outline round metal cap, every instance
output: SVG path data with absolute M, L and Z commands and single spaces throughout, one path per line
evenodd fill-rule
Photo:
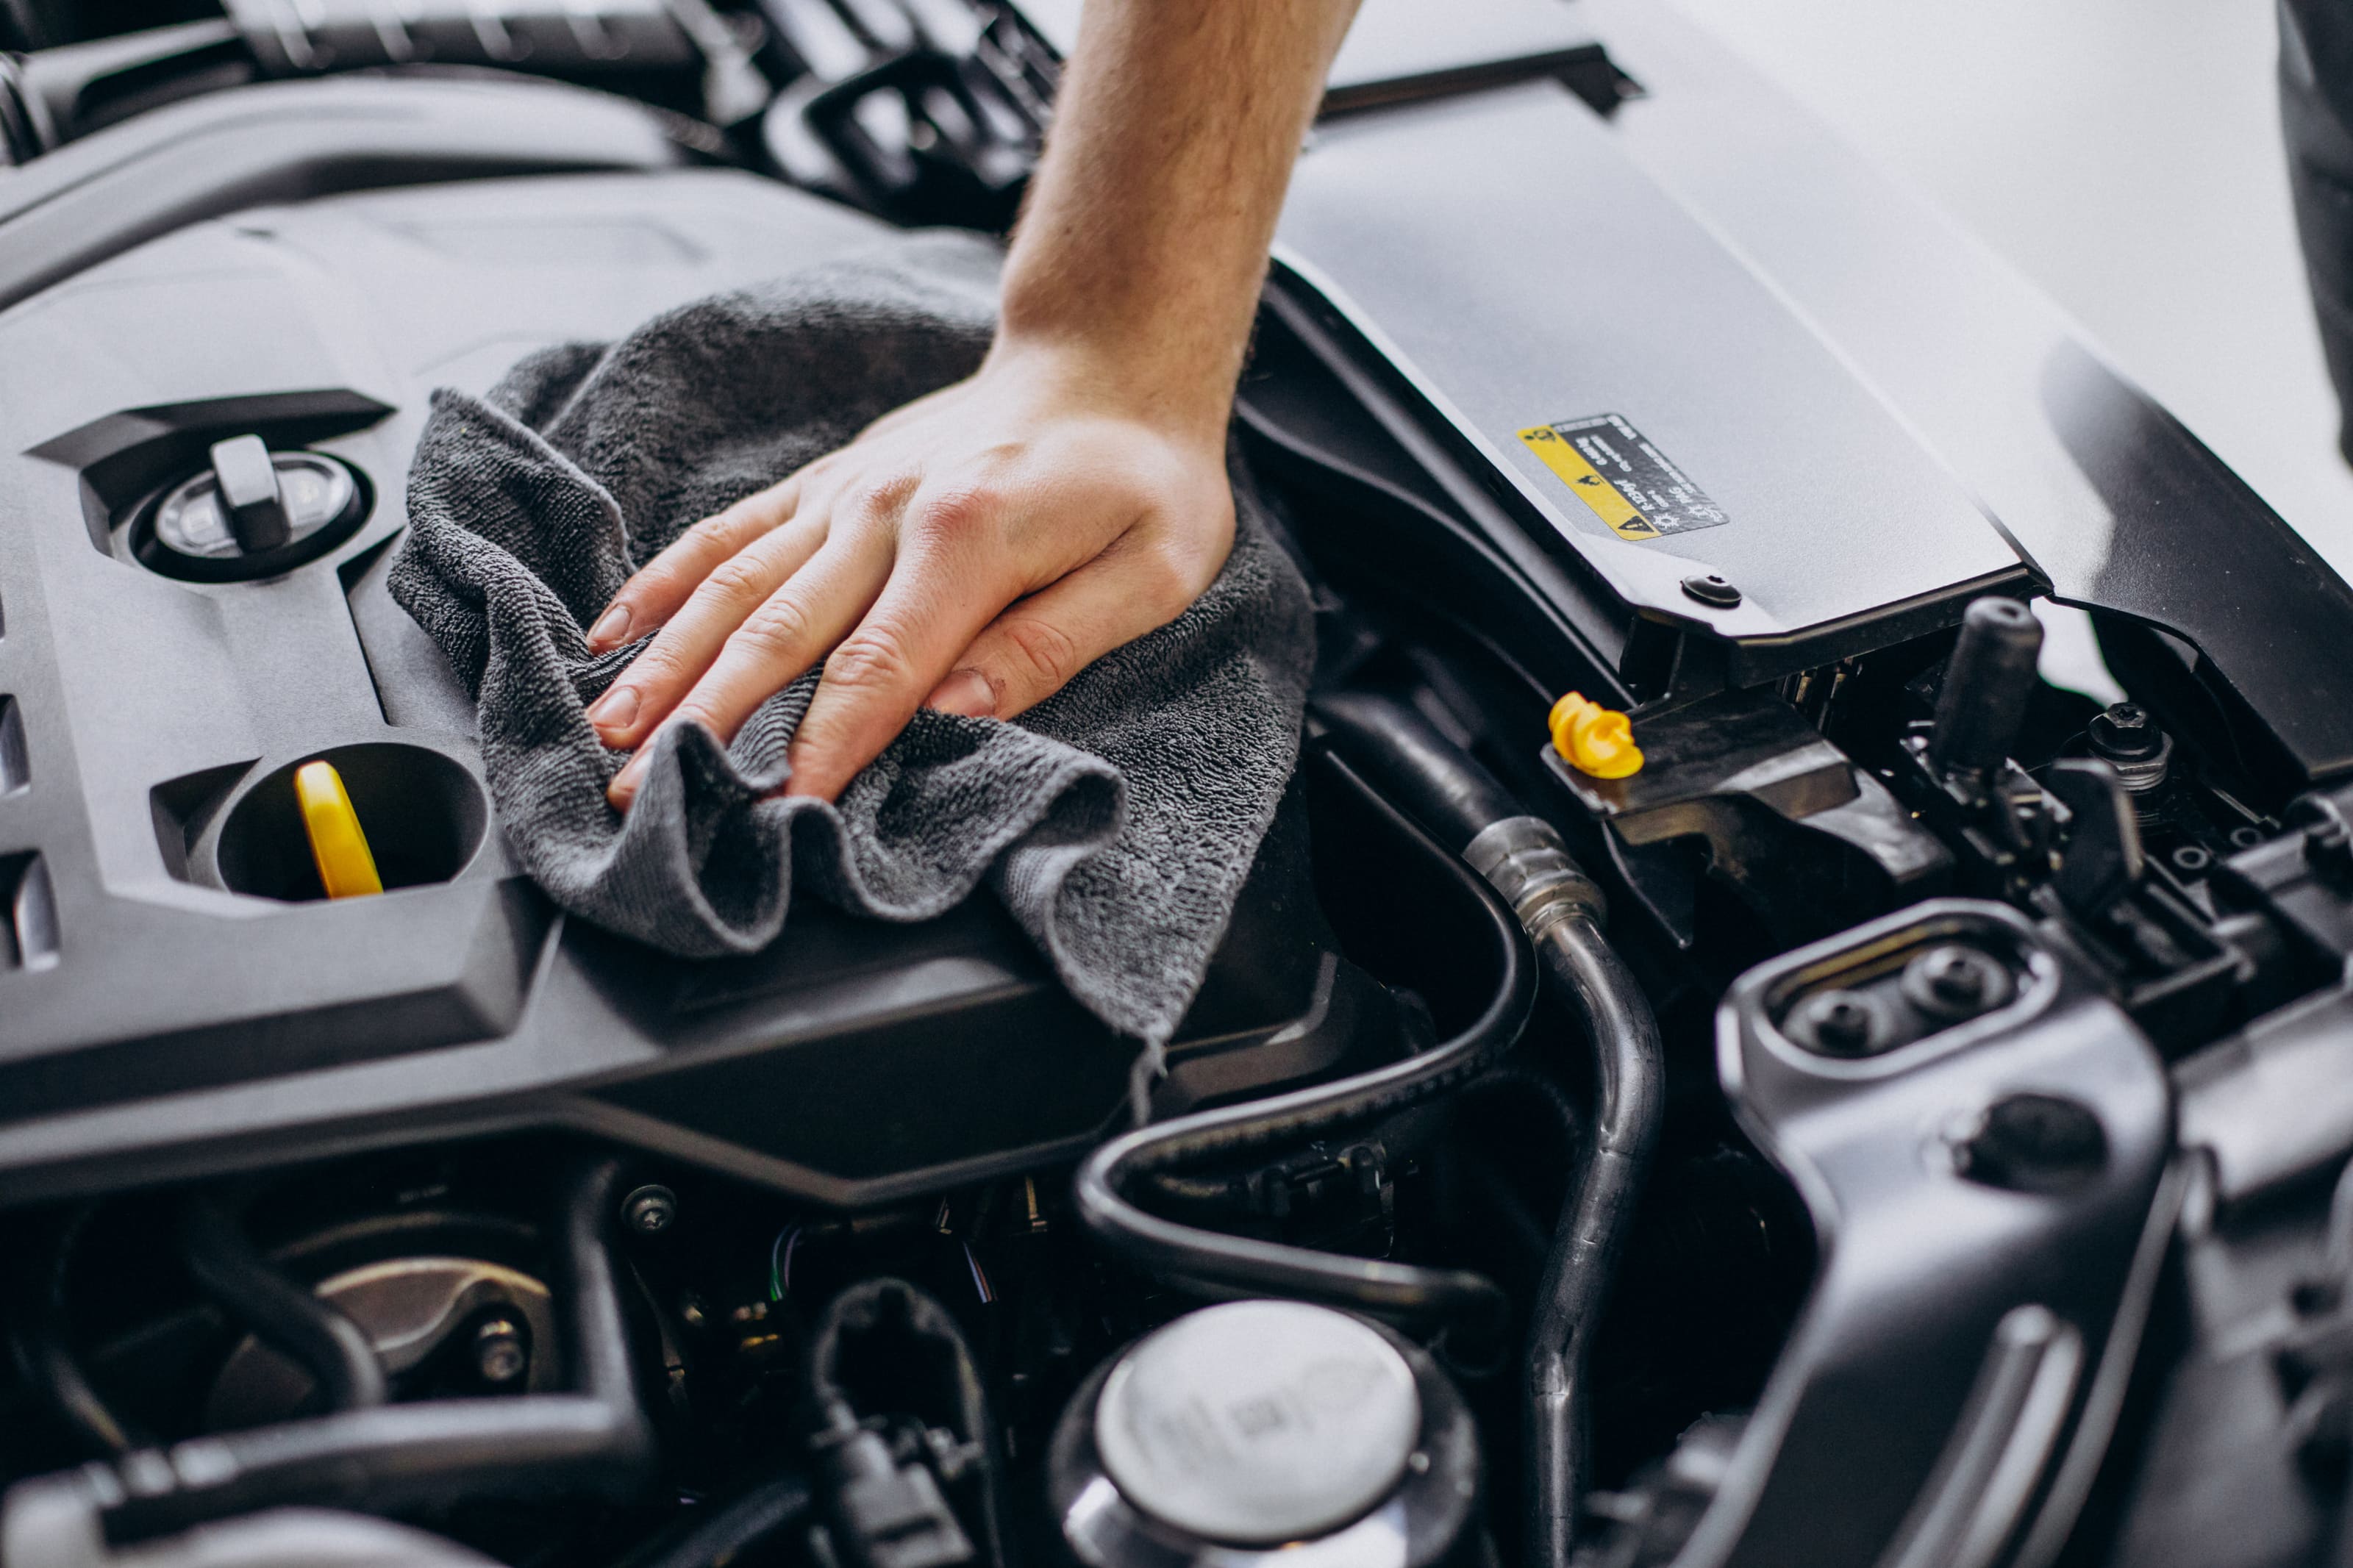
M 1231 1545 L 1268 1546 L 1323 1535 L 1366 1514 L 1392 1491 L 1405 1472 L 1419 1436 L 1422 1415 L 1413 1372 L 1401 1353 L 1374 1329 L 1338 1311 L 1303 1303 L 1246 1300 L 1198 1310 L 1147 1337 L 1121 1361 L 1105 1383 L 1095 1414 L 1095 1441 L 1104 1469 L 1129 1502 L 1147 1515 L 1206 1540 Z
M 278 452 L 270 455 L 290 532 L 288 543 L 295 543 L 347 517 L 360 502 L 357 486 L 350 471 L 335 459 L 306 452 Z M 234 559 L 243 553 L 218 494 L 218 482 L 209 471 L 182 483 L 164 497 L 155 514 L 154 531 L 160 542 L 182 555 L 217 560 Z

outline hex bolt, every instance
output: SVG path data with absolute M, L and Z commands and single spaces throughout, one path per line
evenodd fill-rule
M 1958 1020 L 1989 1011 L 2008 1001 L 2014 989 L 2010 970 L 2000 960 L 1976 948 L 1958 943 L 1944 943 L 1920 953 L 1907 965 L 1900 985 L 1906 998 L 1922 1010 L 1943 1019 Z
M 657 1184 L 647 1184 L 634 1189 L 625 1197 L 622 1207 L 622 1218 L 627 1228 L 633 1233 L 647 1236 L 658 1235 L 669 1228 L 677 1216 L 677 1195 L 666 1186 Z
M 476 1372 L 484 1384 L 502 1386 L 516 1381 L 529 1369 L 528 1345 L 521 1329 L 508 1318 L 495 1317 L 483 1321 L 475 1331 L 473 1350 Z
M 1997 1099 L 1953 1146 L 1956 1168 L 1959 1174 L 1980 1184 L 2016 1190 L 2050 1193 L 2068 1190 L 2091 1180 L 2105 1165 L 2108 1147 L 2101 1120 L 2088 1106 L 2070 1097 L 2037 1092 L 2017 1092 Z
M 1791 1037 L 1828 1055 L 1846 1057 L 1866 1056 L 1880 1043 L 1884 1034 L 1884 1016 L 1881 1010 L 1854 992 L 1835 989 L 1818 993 L 1801 1001 L 1789 1016 L 1787 1027 Z
M 2092 754 L 2111 763 L 2128 790 L 2137 795 L 2153 790 L 2165 782 L 2169 770 L 2171 742 L 2147 710 L 2137 704 L 2123 701 L 2110 706 L 2089 721 L 2085 737 Z
M 1739 606 L 1743 598 L 1741 591 L 1726 578 L 1715 574 L 1690 575 L 1681 581 L 1681 588 L 1688 597 L 1714 608 L 1730 608 Z

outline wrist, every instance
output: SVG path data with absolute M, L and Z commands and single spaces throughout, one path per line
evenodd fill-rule
M 982 378 L 1023 386 L 1060 405 L 1145 424 L 1179 441 L 1222 448 L 1241 361 L 1240 344 L 1222 353 L 1218 345 L 1173 342 L 1157 332 L 1033 319 L 1002 324 L 983 364 Z

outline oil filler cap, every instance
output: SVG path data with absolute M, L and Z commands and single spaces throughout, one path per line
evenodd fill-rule
M 139 560 L 158 573 L 192 581 L 222 582 L 277 574 L 318 556 L 349 537 L 365 517 L 365 494 L 353 470 L 332 457 L 307 451 L 271 451 L 259 436 L 246 435 L 215 443 L 208 451 L 209 468 L 163 492 L 134 527 L 132 548 Z
M 1094 1437 L 1104 1472 L 1135 1510 L 1197 1537 L 1233 1546 L 1269 1546 L 1324 1535 L 1365 1515 L 1394 1491 L 1413 1458 L 1423 1414 L 1414 1373 L 1403 1355 L 1373 1328 L 1339 1311 L 1305 1303 L 1252 1300 L 1208 1308 L 1181 1318 L 1142 1341 L 1113 1369 L 1096 1407 Z

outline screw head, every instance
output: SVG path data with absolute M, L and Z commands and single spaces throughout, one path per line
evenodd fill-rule
M 1855 992 L 1834 988 L 1810 995 L 1792 1009 L 1784 1025 L 1785 1031 L 1798 1043 L 1833 1057 L 1858 1057 L 1870 1054 L 1888 1035 L 1886 1014 L 1874 1002 Z
M 1983 1184 L 2032 1192 L 2058 1192 L 2081 1184 L 2103 1169 L 2107 1152 L 2104 1127 L 2095 1112 L 2072 1097 L 2020 1091 L 1993 1101 L 1955 1143 L 1953 1150 L 1957 1173 Z
M 1901 983 L 1905 998 L 1926 1012 L 1943 1019 L 1964 1019 L 1994 1009 L 2009 1000 L 2015 988 L 2010 971 L 2000 960 L 1976 948 L 1957 943 L 1944 943 L 1919 954 L 1907 965 Z
M 2087 727 L 2087 740 L 2093 752 L 2110 760 L 2140 760 L 2155 754 L 2163 746 L 2164 734 L 2147 710 L 2134 703 L 2116 703 L 2093 718 Z
M 648 1184 L 632 1190 L 624 1200 L 622 1209 L 623 1223 L 631 1232 L 641 1235 L 656 1235 L 667 1230 L 677 1216 L 677 1197 L 671 1190 L 658 1184 Z
M 1682 580 L 1681 586 L 1683 593 L 1692 599 L 1712 607 L 1724 608 L 1736 607 L 1742 601 L 1742 593 L 1733 583 L 1719 574 L 1708 574 L 1689 576 Z
M 522 1331 L 510 1319 L 497 1316 L 482 1322 L 475 1332 L 473 1351 L 477 1373 L 485 1384 L 501 1386 L 513 1382 L 526 1373 L 529 1363 L 528 1346 Z

